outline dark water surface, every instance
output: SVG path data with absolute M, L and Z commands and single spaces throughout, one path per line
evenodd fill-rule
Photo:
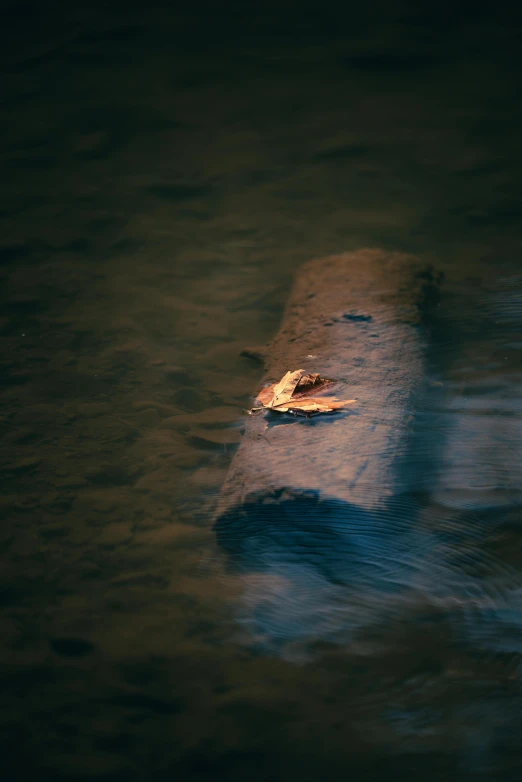
M 520 725 L 522 710 L 522 406 L 521 402 L 522 286 L 521 18 L 494 4 L 373 4 L 328 14 L 320 7 L 273 12 L 247 4 L 225 14 L 219 3 L 176 10 L 176 4 L 3 3 L 1 24 L 0 229 L 2 408 L 0 631 L 2 779 L 161 780 L 519 780 L 521 768 Z M 294 273 L 307 259 L 363 246 L 414 251 L 446 274 L 428 370 L 434 393 L 415 414 L 413 464 L 425 502 L 426 574 L 441 586 L 417 604 L 381 596 L 378 606 L 367 582 L 350 604 L 358 617 L 369 614 L 358 633 L 335 607 L 347 597 L 342 584 L 321 580 L 312 567 L 306 589 L 292 591 L 263 572 L 230 571 L 215 540 L 210 516 L 263 370 L 239 352 L 275 333 Z M 287 620 L 297 606 L 298 632 Z

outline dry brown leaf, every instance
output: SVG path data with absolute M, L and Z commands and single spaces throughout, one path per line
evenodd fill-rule
M 262 389 L 257 396 L 256 399 L 258 401 L 265 407 L 269 401 L 272 400 L 274 394 L 274 390 L 276 383 Z
M 274 386 L 272 399 L 264 405 L 269 408 L 272 408 L 283 404 L 291 399 L 294 391 L 305 370 L 288 371 L 279 382 Z
M 304 414 L 333 412 L 357 400 L 339 400 L 334 397 L 312 397 L 311 394 L 321 391 L 335 384 L 334 380 L 321 377 L 319 373 L 305 373 L 304 369 L 287 372 L 279 382 L 261 390 L 257 398 L 264 408 L 283 413 L 288 412 L 296 414 L 300 413 Z
M 297 385 L 292 398 L 298 397 L 302 397 L 329 389 L 337 383 L 337 381 L 329 378 L 324 378 L 318 373 L 313 373 L 302 376 Z
M 291 399 L 300 398 L 311 393 L 315 393 L 333 385 L 336 381 L 321 377 L 319 373 L 304 374 L 305 370 L 288 371 L 279 382 L 271 385 L 261 390 L 257 398 L 265 407 L 272 408 L 283 404 Z
M 343 408 L 345 405 L 354 403 L 357 400 L 338 400 L 333 397 L 313 397 L 315 398 L 297 399 L 293 399 L 283 405 L 278 406 L 274 409 L 280 412 L 285 412 L 288 410 L 299 409 L 303 411 L 315 411 L 326 412 Z

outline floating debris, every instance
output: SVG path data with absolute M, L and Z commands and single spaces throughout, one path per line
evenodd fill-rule
M 355 402 L 357 400 L 340 400 L 333 396 L 315 396 L 316 392 L 323 393 L 328 389 L 329 391 L 338 381 L 323 377 L 318 373 L 308 373 L 303 368 L 293 371 L 288 371 L 279 382 L 262 389 L 257 396 L 257 401 L 261 403 L 261 407 L 253 407 L 248 413 L 253 414 L 264 409 L 282 413 L 289 413 L 308 417 L 312 414 L 327 413 L 333 412 Z

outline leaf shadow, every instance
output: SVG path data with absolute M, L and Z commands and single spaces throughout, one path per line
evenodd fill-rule
M 280 413 L 267 410 L 265 418 L 267 424 L 266 431 L 269 431 L 278 426 L 289 425 L 305 425 L 309 427 L 313 427 L 320 426 L 344 417 L 358 415 L 358 411 L 348 410 L 336 410 L 329 412 L 320 412 L 307 415 L 296 415 L 292 413 Z

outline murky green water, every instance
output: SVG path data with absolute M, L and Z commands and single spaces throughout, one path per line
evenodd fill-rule
M 216 7 L 184 10 L 93 3 L 76 6 L 13 4 L 2 20 L 0 179 L 2 474 L 0 666 L 4 779 L 167 780 L 518 779 L 522 625 L 520 332 L 522 316 L 519 20 L 500 9 L 395 6 L 347 9 L 341 14 L 242 7 L 226 15 Z M 363 245 L 415 252 L 446 274 L 438 337 L 431 356 L 432 381 L 447 391 L 443 409 L 415 411 L 436 464 L 419 478 L 422 491 L 441 503 L 448 492 L 479 519 L 466 596 L 485 618 L 466 635 L 449 622 L 451 595 L 432 612 L 381 608 L 379 624 L 352 643 L 317 637 L 293 656 L 253 642 L 244 619 L 245 595 L 270 589 L 259 575 L 228 572 L 211 527 L 212 508 L 239 440 L 244 409 L 261 379 L 261 367 L 239 355 L 244 346 L 263 343 L 276 331 L 294 273 L 305 260 Z

